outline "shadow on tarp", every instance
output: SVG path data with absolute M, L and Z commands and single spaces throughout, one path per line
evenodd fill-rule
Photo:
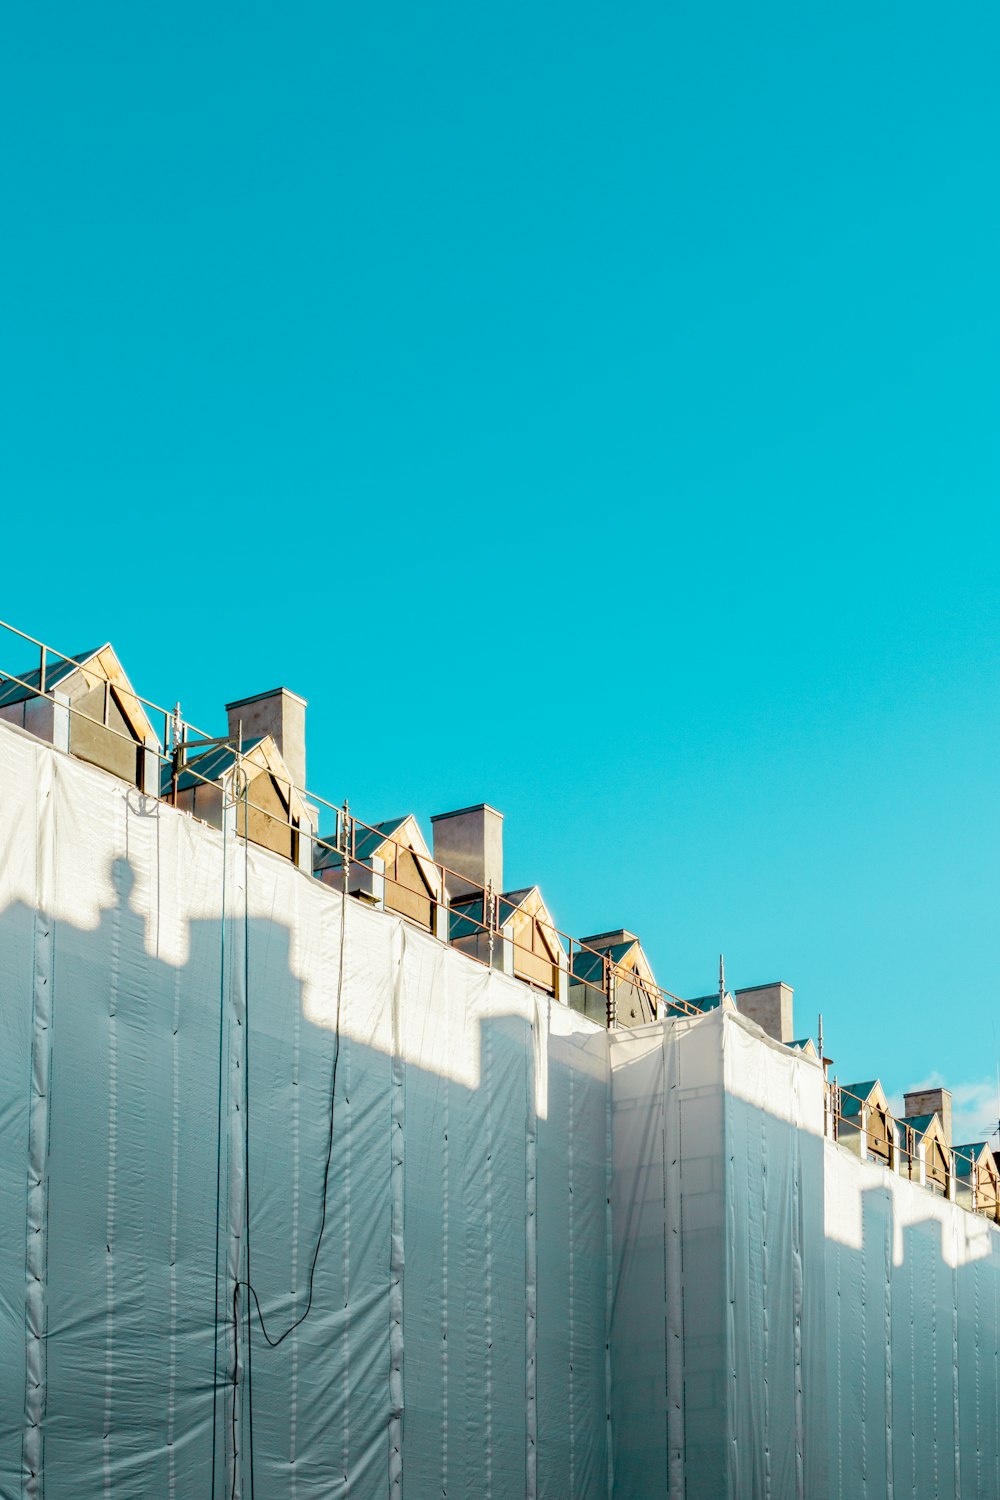
M 0 1072 L 0 1497 L 44 1493 L 45 1500 L 90 1500 L 105 1496 L 228 1496 L 233 1490 L 233 1254 L 257 1292 L 269 1334 L 278 1336 L 304 1312 L 321 1217 L 336 1034 L 305 1019 L 301 984 L 289 966 L 290 929 L 274 921 L 249 920 L 249 1046 L 244 1058 L 225 971 L 221 919 L 191 921 L 187 962 L 178 968 L 147 953 L 144 918 L 130 903 L 134 872 L 124 860 L 112 868 L 115 902 L 88 931 L 14 903 L 0 914 L 3 1050 Z M 403 1414 L 392 1391 L 393 1301 L 393 1057 L 341 1036 L 326 1217 L 307 1318 L 276 1348 L 269 1348 L 243 1298 L 236 1424 L 244 1493 L 264 1496 L 386 1495 L 396 1439 L 409 1493 L 522 1495 L 532 1465 L 540 1497 L 605 1495 L 605 1086 L 579 1062 L 580 1037 L 548 1037 L 548 1118 L 537 1120 L 537 1289 L 526 1273 L 527 1142 L 532 1119 L 534 1038 L 528 1021 L 508 1016 L 481 1022 L 478 1089 L 406 1063 L 403 1072 Z M 44 1131 L 45 1275 L 25 1287 L 25 1236 L 32 1132 Z M 230 1060 L 248 1068 L 249 1235 L 241 1179 L 230 1170 L 241 1154 L 247 1107 Z M 51 961 L 51 1025 L 42 1035 L 33 1001 L 45 945 Z M 42 1382 L 26 1394 L 26 1348 L 40 1329 Z M 41 1473 L 22 1472 L 33 1416 L 41 1422 Z M 32 1042 L 51 1059 L 43 1098 L 33 1071 Z M 537 1342 L 529 1365 L 528 1322 Z
M 702 1049 L 688 1075 L 666 1045 L 614 1075 L 617 1236 L 612 1344 L 613 1450 L 616 1500 L 642 1500 L 677 1492 L 687 1500 L 852 1499 L 861 1496 L 1000 1496 L 1000 1234 L 991 1223 L 944 1201 L 744 1098 L 722 1092 L 722 1041 L 705 1026 L 679 1033 L 679 1045 Z M 620 1170 L 621 1138 L 632 1131 L 629 1163 Z
M 232 1010 L 222 966 L 221 920 L 191 922 L 188 962 L 173 967 L 146 952 L 144 917 L 131 906 L 132 870 L 122 861 L 112 870 L 116 900 L 87 931 L 14 902 L 0 917 L 0 1495 L 82 1500 L 106 1496 L 227 1496 L 232 1488 L 232 1279 L 226 1263 L 244 1199 L 228 1165 L 245 1127 L 224 1028 L 220 1147 L 220 1018 Z M 481 1023 L 478 1089 L 406 1062 L 403 1073 L 403 1413 L 393 1399 L 393 1057 L 344 1035 L 339 1059 L 326 1225 L 307 1319 L 274 1350 L 243 1314 L 239 1387 L 243 1491 L 266 1497 L 386 1494 L 396 1434 L 410 1494 L 523 1495 L 532 1457 L 541 1498 L 605 1496 L 606 1085 L 578 1059 L 579 1037 L 548 1037 L 548 1116 L 537 1121 L 537 1300 L 529 1292 L 526 1227 L 534 1042 L 528 1021 L 508 1015 Z M 791 1126 L 742 1101 L 739 1205 L 701 1172 L 696 1144 L 684 1139 L 684 1222 L 672 1225 L 654 1173 L 642 1189 L 662 1223 L 627 1248 L 641 1297 L 624 1309 L 625 1258 L 616 1260 L 616 1495 L 622 1500 L 663 1495 L 670 1478 L 669 1411 L 683 1412 L 686 1498 L 814 1495 L 801 1476 L 824 1474 L 822 1493 L 845 1500 L 889 1492 L 934 1496 L 1000 1495 L 997 1248 L 990 1225 L 991 1255 L 953 1267 L 942 1257 L 939 1216 L 896 1226 L 895 1187 L 868 1168 L 858 1244 L 824 1239 L 802 1265 L 808 1317 L 797 1325 L 790 1218 L 821 1212 L 827 1145 L 803 1135 L 797 1198 L 765 1180 Z M 249 1272 L 273 1337 L 303 1312 L 320 1221 L 335 1034 L 306 1020 L 286 925 L 256 918 L 249 921 Z M 25 1283 L 33 1040 L 49 1048 L 48 1087 L 33 1122 L 43 1130 L 46 1265 L 40 1287 Z M 678 1391 L 667 1374 L 663 1309 L 664 1265 L 680 1257 L 685 1343 Z M 42 1475 L 22 1475 L 26 1431 L 35 1412 L 42 1423 Z M 43 1039 L 33 1021 L 46 951 L 51 962 L 51 1027 Z M 44 1352 L 42 1388 L 27 1393 L 25 1351 L 38 1327 Z M 529 1320 L 536 1325 L 537 1442 L 529 1439 Z M 799 1338 L 802 1391 L 787 1378 Z M 759 1229 L 734 1234 L 726 1206 Z M 734 1461 L 728 1411 L 740 1428 L 740 1452 Z M 726 1305 L 726 1245 L 735 1293 Z M 245 1271 L 248 1237 L 240 1232 L 239 1263 Z M 810 1457 L 798 1458 L 796 1421 Z

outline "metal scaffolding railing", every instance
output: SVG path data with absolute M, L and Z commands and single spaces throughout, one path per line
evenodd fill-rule
M 590 946 L 536 914 L 526 921 L 533 940 L 526 944 L 514 931 L 521 911 L 501 892 L 471 883 L 468 877 L 351 813 L 347 800 L 338 805 L 305 787 L 283 782 L 288 811 L 282 816 L 250 799 L 252 751 L 244 753 L 240 737 L 212 737 L 183 718 L 179 703 L 171 710 L 139 695 L 130 685 L 126 697 L 140 706 L 150 726 L 162 723 L 162 736 L 140 747 L 160 768 L 154 787 L 143 794 L 176 805 L 178 778 L 219 790 L 220 777 L 199 772 L 198 759 L 214 748 L 231 750 L 220 807 L 236 812 L 237 836 L 249 837 L 250 813 L 291 833 L 293 854 L 310 875 L 325 850 L 327 868 L 340 871 L 350 893 L 355 871 L 379 876 L 377 881 L 358 881 L 359 898 L 401 913 L 414 888 L 395 875 L 400 853 L 434 873 L 427 885 L 431 919 L 418 923 L 478 963 L 506 969 L 524 982 L 588 1014 L 601 1013 L 609 1029 L 617 1024 L 617 996 L 623 988 L 644 998 L 653 1016 L 660 1019 L 702 1015 L 703 1010 L 615 961 L 607 950 Z M 990 1150 L 971 1155 L 917 1129 L 833 1081 L 825 1080 L 824 1134 L 1000 1225 L 1000 1166 Z M 93 723 L 93 715 L 65 700 L 52 680 L 82 666 L 79 659 L 62 653 L 0 619 L 0 632 L 38 651 L 38 667 L 21 676 L 0 665 L 0 693 L 6 683 L 23 689 L 24 701 L 44 700 Z M 308 822 L 291 818 L 292 793 L 332 825 L 324 835 Z M 108 721 L 106 696 L 103 730 L 135 746 L 135 740 Z M 377 860 L 372 849 L 394 849 L 395 858 Z M 449 900 L 449 883 L 462 894 Z
M 428 925 L 443 939 L 485 966 L 507 966 L 515 976 L 589 1014 L 601 1011 L 607 1026 L 617 1024 L 617 996 L 623 986 L 645 998 L 653 1018 L 701 1015 L 700 1008 L 612 960 L 607 951 L 589 946 L 544 918 L 526 923 L 533 938 L 541 937 L 551 962 L 515 933 L 519 912 L 500 891 L 472 884 L 466 876 L 420 852 L 417 863 L 433 865 L 440 891 L 461 887 L 460 907 L 438 901 L 449 912 L 446 922 Z M 359 857 L 360 845 L 393 846 L 397 853 L 413 853 L 412 848 L 351 813 L 348 801 L 337 805 L 308 788 L 289 782 L 284 787 L 290 807 L 293 792 L 333 826 L 323 834 L 307 823 L 282 816 L 251 800 L 240 737 L 212 737 L 183 718 L 179 702 L 172 710 L 138 694 L 130 684 L 128 698 L 139 706 L 151 726 L 162 724 L 162 736 L 143 747 L 162 769 L 155 788 L 145 787 L 145 794 L 176 805 L 178 777 L 218 790 L 220 777 L 204 775 L 198 768 L 198 758 L 213 748 L 230 747 L 233 757 L 229 774 L 229 806 L 242 808 L 244 834 L 252 812 L 266 823 L 292 829 L 294 853 L 304 840 L 307 847 L 297 862 L 311 872 L 321 850 L 338 857 L 349 886 L 353 870 L 372 867 L 372 856 Z M 0 631 L 38 652 L 38 668 L 21 675 L 6 669 L 0 657 L 0 684 L 19 686 L 30 699 L 46 700 L 75 715 L 92 720 L 92 716 L 69 702 L 61 702 L 53 678 L 81 668 L 78 660 L 0 620 Z M 401 892 L 411 889 L 384 868 L 379 872 L 382 885 Z M 104 731 L 134 745 L 132 738 L 109 721 L 105 712 Z M 383 899 L 376 903 L 398 909 L 402 902 Z M 550 981 L 540 974 L 550 968 Z
M 891 1111 L 853 1093 L 836 1081 L 826 1081 L 826 1128 L 831 1138 L 857 1152 L 862 1158 L 880 1162 L 893 1172 L 957 1202 L 1000 1225 L 1000 1167 L 986 1141 L 980 1153 L 955 1148 L 940 1135 L 918 1130 L 904 1119 L 897 1119 Z

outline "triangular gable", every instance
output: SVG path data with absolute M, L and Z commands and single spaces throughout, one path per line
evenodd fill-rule
M 878 1079 L 840 1085 L 840 1112 L 843 1117 L 849 1118 L 861 1113 L 862 1107 L 866 1105 L 877 1110 L 881 1113 L 893 1118 L 887 1097 Z
M 81 653 L 74 658 L 63 658 L 53 653 L 46 664 L 45 685 L 46 693 L 57 691 L 68 699 L 71 709 L 89 692 L 105 683 L 110 685 L 120 712 L 138 744 L 159 739 L 112 646 L 108 642 L 103 647 Z M 40 666 L 22 675 L 21 683 L 6 681 L 0 687 L 0 707 L 28 701 L 38 696 L 41 679 Z
M 982 1141 L 954 1146 L 956 1177 L 969 1176 L 974 1168 L 987 1171 L 994 1180 L 1000 1182 L 1000 1171 L 988 1143 Z
M 376 856 L 387 864 L 391 863 L 397 850 L 404 850 L 412 855 L 428 894 L 437 904 L 442 905 L 445 899 L 443 878 L 439 867 L 435 862 L 414 815 L 408 814 L 403 817 L 383 821 L 371 827 L 356 825 L 352 860 L 358 863 L 366 863 Z M 325 843 L 315 845 L 314 872 L 321 877 L 325 871 L 342 870 L 344 856 L 336 847 L 331 836 Z
M 391 832 L 371 853 L 387 861 L 393 856 L 394 849 L 405 849 L 412 855 L 430 896 L 440 904 L 444 899 L 444 884 L 440 868 L 436 865 L 414 815 L 408 814 L 394 825 Z M 381 824 L 378 831 L 386 830 L 387 824 Z
M 611 959 L 618 972 L 634 974 L 643 986 L 657 990 L 658 988 L 650 965 L 640 942 L 637 938 L 628 946 L 627 951 L 619 957 L 613 954 Z
M 934 1113 L 901 1117 L 898 1123 L 911 1129 L 918 1140 L 924 1140 L 929 1143 L 936 1140 L 946 1152 L 948 1148 L 939 1114 Z
M 148 717 L 119 661 L 111 644 L 107 644 L 80 665 L 79 671 L 93 687 L 106 680 L 114 691 L 120 708 L 138 742 L 158 738 Z
M 212 742 L 199 754 L 197 744 L 190 745 L 185 759 L 178 769 L 177 790 L 182 792 L 195 790 L 200 786 L 219 785 L 233 796 L 237 761 L 248 778 L 248 801 L 253 804 L 252 784 L 262 774 L 268 774 L 277 785 L 281 798 L 288 807 L 289 817 L 303 824 L 311 822 L 306 804 L 294 784 L 287 766 L 273 737 L 268 734 L 257 740 L 248 742 L 242 754 L 238 755 L 235 745 L 227 740 Z M 173 782 L 173 768 L 168 765 L 162 774 L 162 794 L 169 795 Z
M 249 778 L 248 799 L 253 804 L 252 786 L 254 781 L 261 773 L 270 775 L 277 784 L 283 800 L 287 803 L 290 817 L 301 823 L 310 821 L 305 802 L 296 788 L 288 768 L 272 735 L 267 734 L 240 757 L 241 767 Z M 233 763 L 223 774 L 222 779 L 231 783 L 235 778 L 236 762 L 235 757 Z
M 519 916 L 531 918 L 535 922 L 538 933 L 552 963 L 561 965 L 565 963 L 565 952 L 556 934 L 555 925 L 543 899 L 539 888 L 536 886 L 519 891 L 504 893 L 499 899 L 498 921 L 502 929 Z
M 906 1116 L 897 1123 L 902 1131 L 911 1130 L 917 1147 L 922 1141 L 924 1148 L 924 1159 L 928 1184 L 936 1183 L 942 1190 L 946 1187 L 952 1168 L 950 1151 L 939 1115 L 935 1112 L 929 1114 Z M 902 1135 L 900 1144 L 906 1149 L 906 1136 Z M 911 1157 L 908 1170 L 913 1174 L 914 1163 Z

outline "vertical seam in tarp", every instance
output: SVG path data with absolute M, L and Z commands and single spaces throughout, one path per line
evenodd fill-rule
M 888 1214 L 884 1228 L 884 1341 L 885 1378 L 884 1387 L 885 1421 L 886 1493 L 886 1500 L 893 1500 L 894 1492 L 893 1417 L 892 1328 L 892 1259 L 893 1237 L 893 1204 L 890 1196 Z
M 293 1007 L 292 1038 L 291 1137 L 292 1172 L 291 1195 L 291 1233 L 290 1278 L 291 1306 L 294 1310 L 298 1305 L 299 1230 L 301 1206 L 301 1115 L 300 1092 L 302 1004 L 297 1002 Z M 290 1500 L 297 1500 L 298 1488 L 297 1451 L 298 1436 L 299 1328 L 297 1319 L 292 1325 L 290 1336 L 289 1463 Z
M 794 1415 L 796 1500 L 805 1500 L 804 1471 L 804 1450 L 805 1440 L 803 1406 L 802 1322 L 804 1305 L 801 1159 L 802 1108 L 801 1103 L 801 1064 L 795 1061 L 792 1066 L 792 1091 L 793 1101 L 791 1137 L 791 1180 L 792 1202 L 791 1222 L 792 1254 Z
M 861 1345 L 859 1357 L 860 1403 L 860 1437 L 859 1441 L 862 1495 L 867 1497 L 868 1491 L 869 1443 L 868 1418 L 868 1257 L 871 1252 L 870 1244 L 866 1244 L 864 1230 L 864 1212 L 862 1208 L 862 1233 L 859 1259 L 860 1341 Z M 877 1495 L 873 1500 L 880 1500 Z
M 982 1464 L 981 1418 L 982 1412 L 980 1354 L 980 1323 L 981 1309 L 980 1305 L 981 1271 L 980 1265 L 974 1265 L 974 1323 L 973 1327 L 974 1349 L 974 1370 L 975 1390 L 974 1427 L 976 1447 L 976 1495 L 981 1494 L 983 1489 Z
M 605 1342 L 604 1385 L 607 1498 L 612 1500 L 614 1485 L 614 1458 L 612 1416 L 612 1380 L 611 1335 L 614 1281 L 614 1250 L 612 1200 L 613 1158 L 613 1104 L 612 1089 L 614 1073 L 611 1063 L 611 1050 L 613 1046 L 613 1033 L 607 1032 L 606 1054 L 607 1074 L 605 1097 Z
M 402 1047 L 401 1014 L 405 976 L 406 933 L 401 923 L 396 926 L 393 945 L 395 963 L 392 986 L 391 1019 L 392 1047 L 390 1188 L 391 1186 L 389 1333 L 390 1370 L 389 1375 L 390 1416 L 389 1427 L 389 1469 L 390 1493 L 394 1500 L 400 1500 L 403 1489 L 403 1368 L 404 1182 L 404 1090 L 405 1064 Z
M 441 1283 L 442 1293 L 441 1325 L 442 1405 L 441 1428 L 441 1496 L 447 1496 L 449 1469 L 449 1370 L 448 1323 L 450 1220 L 450 1080 L 446 1072 L 442 1080 L 443 1111 L 442 1176 L 442 1228 L 441 1249 L 442 1271 Z M 445 990 L 442 1000 L 443 1015 L 450 1016 L 448 988 L 450 965 L 445 963 L 441 965 L 441 983 Z
M 738 1443 L 736 1416 L 737 1406 L 737 1359 L 736 1306 L 737 1284 L 736 1242 L 737 1234 L 736 1209 L 737 1200 L 736 1159 L 729 1097 L 726 1086 L 727 1080 L 726 1053 L 730 1032 L 724 1020 L 722 1026 L 723 1070 L 722 1103 L 722 1166 L 725 1219 L 725 1241 L 724 1245 L 726 1338 L 723 1354 L 726 1396 L 725 1402 L 724 1437 L 726 1448 L 725 1470 L 728 1483 L 728 1496 L 740 1497 L 741 1455 Z M 743 1155 L 748 1160 L 749 1152 Z
M 353 1128 L 350 1110 L 352 1045 L 349 1025 L 343 1024 L 340 1036 L 335 1043 L 341 1050 L 339 1065 L 343 1072 L 343 1101 L 341 1106 L 344 1116 L 340 1137 L 344 1144 L 343 1287 L 344 1331 L 342 1346 L 342 1398 L 343 1420 L 342 1443 L 342 1466 L 345 1495 L 350 1489 L 351 1310 L 350 1306 L 351 1286 L 352 1214 Z M 345 889 L 342 895 L 342 920 L 340 941 L 346 946 L 347 925 L 350 900 Z M 347 973 L 345 957 L 343 953 L 339 957 L 345 987 Z M 344 1018 L 348 1015 L 343 990 L 341 996 L 341 1013 Z
M 931 1290 L 931 1334 L 930 1353 L 932 1372 L 932 1410 L 931 1433 L 933 1460 L 933 1487 L 932 1492 L 935 1497 L 940 1496 L 940 1472 L 939 1437 L 940 1414 L 939 1407 L 940 1394 L 939 1389 L 939 1371 L 940 1353 L 938 1344 L 937 1269 L 933 1252 L 928 1257 L 930 1275 L 929 1279 Z
M 843 1249 L 838 1247 L 835 1253 L 836 1277 L 836 1319 L 835 1360 L 836 1382 L 837 1487 L 836 1494 L 842 1496 L 844 1492 L 844 1418 L 843 1385 L 846 1352 L 844 1348 L 843 1324 L 842 1277 L 844 1254 Z M 837 1206 L 839 1208 L 842 1190 L 838 1180 L 837 1189 Z M 824 1215 L 827 1210 L 824 1203 Z
M 44 1493 L 44 1426 L 47 1391 L 46 1350 L 47 1320 L 48 1145 L 52 1048 L 52 1001 L 54 977 L 53 894 L 53 755 L 43 754 L 40 759 L 36 798 L 36 827 L 35 914 L 33 938 L 33 990 L 28 1122 L 28 1169 L 26 1189 L 25 1308 L 25 1397 L 22 1448 L 22 1479 L 26 1500 L 42 1500 Z
M 532 1042 L 530 1057 L 531 1065 L 527 1074 L 525 1176 L 525 1433 L 525 1486 L 526 1500 L 535 1500 L 537 1468 L 536 1355 L 537 1269 L 537 1179 L 537 1119 L 536 1100 L 541 1081 L 542 1060 L 540 1050 L 539 1004 L 548 1004 L 533 997 L 530 1027 Z
M 769 1191 L 768 1166 L 768 1148 L 766 1128 L 767 1117 L 764 1109 L 758 1109 L 758 1115 L 760 1124 L 761 1196 L 761 1283 L 762 1363 L 762 1409 L 764 1476 L 764 1496 L 769 1500 L 772 1494 L 772 1472 L 769 1375 L 770 1347 L 768 1311 L 770 1303 L 770 1293 L 768 1285 L 769 1257 L 768 1232 L 768 1197 Z
M 111 916 L 111 960 L 108 981 L 108 1100 L 107 1108 L 108 1152 L 106 1222 L 105 1280 L 106 1296 L 105 1321 L 104 1404 L 102 1442 L 102 1463 L 104 1494 L 110 1498 L 112 1490 L 111 1440 L 113 1425 L 114 1331 L 115 1296 L 114 1256 L 117 1198 L 118 1115 L 118 1038 L 117 1011 L 121 953 L 120 902 L 116 899 Z
M 994 1493 L 1000 1494 L 1000 1276 L 997 1272 L 997 1265 L 994 1261 L 993 1272 L 993 1463 Z
M 575 1397 L 575 1340 L 576 1336 L 575 1301 L 575 1211 L 574 1190 L 576 1117 L 575 1086 L 576 1068 L 571 1066 L 568 1070 L 568 1115 L 569 1127 L 566 1133 L 567 1147 L 567 1291 L 568 1322 L 567 1333 L 568 1350 L 567 1391 L 567 1405 L 569 1421 L 568 1446 L 568 1484 L 569 1500 L 574 1500 L 576 1493 L 576 1424 Z
M 171 1051 L 171 1164 L 169 1254 L 169 1365 L 167 1423 L 168 1496 L 172 1500 L 176 1493 L 176 1461 L 175 1446 L 178 1338 L 178 1281 L 177 1274 L 180 1155 L 180 1046 L 179 1038 L 181 1005 L 181 969 L 177 965 L 174 970 Z M 158 866 L 157 889 L 158 900 L 157 941 L 159 946 L 159 907 L 162 903 L 159 870 Z M 157 849 L 159 849 L 159 817 L 157 823 Z
M 493 1330 L 492 1324 L 493 1270 L 493 1176 L 492 1172 L 493 1124 L 492 1025 L 481 1027 L 486 1124 L 486 1161 L 484 1173 L 485 1220 L 484 1271 L 484 1366 L 485 1382 L 484 1439 L 484 1493 L 487 1500 L 492 1498 L 493 1434 L 492 1390 L 493 1372 L 492 1348 Z M 487 976 L 487 1005 L 491 1002 L 490 988 L 491 976 Z
M 913 1262 L 915 1247 L 911 1251 L 907 1279 L 909 1290 L 909 1315 L 910 1319 L 909 1338 L 910 1366 L 910 1410 L 909 1417 L 910 1439 L 910 1472 L 912 1479 L 912 1500 L 916 1500 L 918 1480 L 917 1469 L 916 1412 L 917 1404 L 916 1366 L 915 1292 L 916 1277 Z
M 664 1367 L 664 1400 L 666 1431 L 668 1492 L 671 1500 L 682 1500 L 686 1490 L 685 1471 L 686 1461 L 684 1367 L 684 1286 L 682 1170 L 683 1150 L 680 1101 L 680 1042 L 672 1027 L 664 1025 L 661 1040 L 661 1201 L 663 1245 L 662 1286 L 664 1329 L 666 1343 Z
M 956 1212 L 951 1212 L 950 1217 L 950 1231 L 949 1235 L 952 1265 L 952 1409 L 954 1452 L 954 1486 L 955 1500 L 961 1500 L 961 1471 L 959 1393 L 958 1312 L 958 1284 L 959 1232 Z
M 230 913 L 223 911 L 223 922 L 230 921 L 229 968 L 225 992 L 228 998 L 229 1036 L 229 1164 L 228 1199 L 229 1233 L 225 1290 L 225 1313 L 231 1361 L 228 1384 L 229 1406 L 228 1419 L 232 1442 L 229 1493 L 233 1500 L 241 1500 L 244 1481 L 244 1447 L 243 1424 L 246 1413 L 244 1384 L 245 1376 L 242 1341 L 243 1303 L 239 1288 L 244 1247 L 245 1163 L 244 1061 L 245 1035 L 245 1000 L 242 963 L 236 960 L 236 938 L 238 926 L 234 902 Z M 231 832 L 236 843 L 236 811 L 231 807 L 224 812 L 224 831 L 225 859 L 229 857 L 230 840 L 226 835 Z

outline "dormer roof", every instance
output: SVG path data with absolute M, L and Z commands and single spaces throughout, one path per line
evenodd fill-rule
M 955 1160 L 955 1173 L 957 1177 L 970 1176 L 973 1168 L 985 1163 L 996 1176 L 997 1166 L 988 1142 L 981 1141 L 954 1146 Z
M 440 868 L 435 863 L 414 814 L 405 815 L 386 820 L 370 827 L 357 825 L 352 859 L 363 864 L 376 857 L 389 863 L 395 849 L 407 849 L 413 856 L 431 895 L 440 903 L 445 898 Z M 321 877 L 325 871 L 338 871 L 343 868 L 344 856 L 335 848 L 317 843 L 314 854 L 314 872 Z
M 52 653 L 47 660 L 45 675 L 45 693 L 57 690 L 68 699 L 71 706 L 101 684 L 108 683 L 113 690 L 119 708 L 132 734 L 139 744 L 159 739 L 110 642 L 100 646 L 66 659 Z M 41 665 L 20 675 L 21 681 L 0 678 L 0 710 L 39 697 L 41 678 Z
M 274 778 L 288 802 L 290 818 L 309 822 L 309 809 L 294 785 L 288 768 L 272 736 L 268 734 L 245 742 L 240 753 L 232 741 L 211 742 L 199 755 L 197 744 L 190 746 L 185 759 L 178 771 L 176 789 L 180 793 L 211 783 L 230 784 L 238 761 L 251 780 L 265 772 Z M 172 765 L 166 764 L 161 775 L 161 795 L 166 796 L 174 789 Z
M 882 1112 L 891 1114 L 887 1097 L 878 1079 L 840 1085 L 840 1110 L 842 1117 L 849 1118 L 860 1113 L 864 1105 L 876 1107 Z
M 580 939 L 581 948 L 573 953 L 572 971 L 575 980 L 593 985 L 601 980 L 605 955 L 613 966 L 633 971 L 640 980 L 655 988 L 656 982 L 650 965 L 638 937 L 628 930 L 621 929 Z

